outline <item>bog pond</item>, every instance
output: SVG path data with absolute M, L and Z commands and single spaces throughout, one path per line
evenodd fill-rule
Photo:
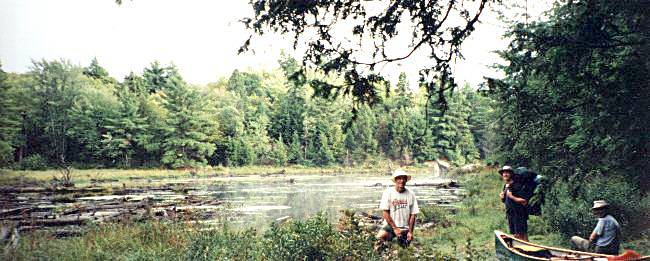
M 138 218 L 177 219 L 208 224 L 217 224 L 225 222 L 241 227 L 261 227 L 273 222 L 279 222 L 289 219 L 301 219 L 323 211 L 335 223 L 343 209 L 351 209 L 364 213 L 378 213 L 377 208 L 382 192 L 393 184 L 389 176 L 379 176 L 346 174 L 342 175 L 261 175 L 193 178 L 158 179 L 154 180 L 134 178 L 127 183 L 115 180 L 98 180 L 94 186 L 75 188 L 2 188 L 0 220 L 13 220 L 24 229 L 36 229 L 52 227 L 64 228 L 125 218 Z M 417 195 L 420 206 L 434 204 L 450 208 L 462 198 L 464 191 L 454 180 L 417 175 L 406 185 Z

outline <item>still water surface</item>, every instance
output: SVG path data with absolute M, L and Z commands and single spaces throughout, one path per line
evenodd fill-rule
M 169 202 L 178 210 L 189 210 L 199 216 L 198 222 L 217 224 L 225 221 L 240 227 L 263 227 L 272 222 L 289 218 L 302 219 L 323 211 L 332 222 L 337 222 L 341 210 L 350 209 L 379 215 L 378 205 L 383 191 L 393 186 L 389 176 L 375 176 L 347 174 L 345 175 L 292 175 L 223 177 L 159 180 L 155 183 L 162 183 L 162 187 L 153 186 L 152 189 L 128 195 L 105 195 L 81 198 L 79 200 L 87 202 L 109 200 L 121 198 L 131 201 L 138 201 L 148 197 L 162 203 Z M 448 179 L 434 178 L 430 176 L 416 175 L 406 186 L 416 194 L 420 206 L 432 204 L 449 205 L 458 202 L 464 190 L 456 188 L 444 189 L 434 184 L 449 183 Z M 151 180 L 140 180 L 133 183 L 135 187 L 151 187 Z M 196 200 L 208 203 L 188 204 L 183 202 Z
M 280 219 L 288 218 L 304 218 L 324 211 L 332 221 L 337 220 L 341 209 L 353 209 L 366 212 L 376 210 L 383 191 L 393 185 L 389 176 L 312 176 L 264 177 L 248 177 L 206 180 L 200 189 L 188 191 L 188 195 L 207 197 L 220 200 L 228 203 L 223 210 L 236 218 L 232 218 L 231 222 L 247 226 L 259 226 Z M 420 205 L 435 204 L 448 204 L 458 201 L 458 195 L 464 193 L 458 189 L 441 189 L 434 186 L 409 186 L 409 184 L 421 184 L 442 183 L 448 180 L 422 176 L 413 178 L 407 185 L 416 195 Z

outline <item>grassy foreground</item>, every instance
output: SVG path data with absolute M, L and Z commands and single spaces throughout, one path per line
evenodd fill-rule
M 290 221 L 283 224 L 270 224 L 264 231 L 246 230 L 235 230 L 225 226 L 215 230 L 197 224 L 181 222 L 154 222 L 138 223 L 128 222 L 99 225 L 91 228 L 81 237 L 58 239 L 41 232 L 22 236 L 18 249 L 4 253 L 4 260 L 34 260 L 49 259 L 72 260 L 177 260 L 181 259 L 200 260 L 356 260 L 494 260 L 493 229 L 507 231 L 503 206 L 497 196 L 502 183 L 494 170 L 486 170 L 479 173 L 467 175 L 460 178 L 468 194 L 455 215 L 437 207 L 424 207 L 419 218 L 424 221 L 435 221 L 434 227 L 415 230 L 416 241 L 408 248 L 403 250 L 394 244 L 380 254 L 373 250 L 375 232 L 359 225 L 359 220 L 349 213 L 343 213 L 339 224 L 330 224 L 323 214 L 303 220 Z M 531 241 L 544 244 L 567 247 L 569 240 L 556 233 L 551 233 L 541 218 L 533 216 L 529 222 Z M 623 248 L 630 248 L 645 254 L 650 253 L 647 240 L 640 239 L 623 243 Z

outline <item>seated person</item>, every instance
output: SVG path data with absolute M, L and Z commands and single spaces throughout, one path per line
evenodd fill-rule
M 618 255 L 620 246 L 620 226 L 616 219 L 611 215 L 609 213 L 609 204 L 603 200 L 594 201 L 592 212 L 598 218 L 598 222 L 588 240 L 577 236 L 572 236 L 571 241 L 575 249 L 582 251 L 613 255 Z

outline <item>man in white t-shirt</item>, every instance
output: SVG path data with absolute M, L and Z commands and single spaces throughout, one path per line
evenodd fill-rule
M 416 196 L 411 190 L 405 188 L 406 183 L 412 178 L 404 171 L 398 168 L 392 175 L 392 179 L 394 183 L 394 187 L 390 187 L 385 190 L 382 196 L 379 207 L 383 212 L 384 221 L 383 226 L 378 233 L 376 237 L 382 241 L 390 241 L 395 237 L 399 237 L 401 245 L 406 245 L 413 240 L 413 233 L 416 216 L 419 212 Z

